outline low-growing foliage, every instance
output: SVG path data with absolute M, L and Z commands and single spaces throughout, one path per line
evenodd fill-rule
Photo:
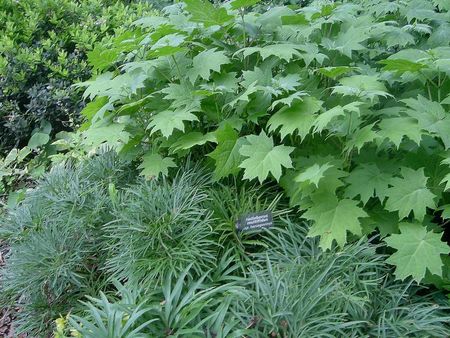
M 188 155 L 195 159 L 207 156 L 215 179 L 220 180 L 233 175 L 239 180 L 280 182 L 291 202 L 311 224 L 308 236 L 318 236 L 324 250 L 378 230 L 396 252 L 388 261 L 397 266 L 396 275 L 400 280 L 410 276 L 416 281 L 442 276 L 443 262 L 441 256 L 449 254 L 450 248 L 441 238 L 449 213 L 449 101 L 450 88 L 448 60 L 450 56 L 448 6 L 446 2 L 429 0 L 385 1 L 314 1 L 307 7 L 274 7 L 261 14 L 248 8 L 257 2 L 236 0 L 218 7 L 202 0 L 187 0 L 163 10 L 163 17 L 145 17 L 135 22 L 134 49 L 130 52 L 122 48 L 119 68 L 112 67 L 117 59 L 92 65 L 105 70 L 100 76 L 78 85 L 86 88 L 85 97 L 92 100 L 83 112 L 87 120 L 80 135 L 88 150 L 105 143 L 114 147 L 124 158 L 141 160 L 142 173 L 148 177 L 165 175 Z
M 16 304 L 21 310 L 18 314 L 18 332 L 24 331 L 29 333 L 44 332 L 49 329 L 50 321 L 75 305 L 77 300 L 85 294 L 96 294 L 105 284 L 100 269 L 104 266 L 105 255 L 100 254 L 103 249 L 102 225 L 112 220 L 112 202 L 110 194 L 110 186 L 122 186 L 132 172 L 124 168 L 113 154 L 107 154 L 99 158 L 95 158 L 76 167 L 70 164 L 53 168 L 51 173 L 47 174 L 19 205 L 2 218 L 0 230 L 2 240 L 7 240 L 10 247 L 6 265 L 2 269 L 1 303 L 5 306 Z
M 203 271 L 213 267 L 217 256 L 218 243 L 212 241 L 213 230 L 211 214 L 203 205 L 207 197 L 204 179 L 199 173 L 188 171 L 174 178 L 171 182 L 160 182 L 154 180 L 131 186 L 118 200 L 115 204 L 114 219 L 106 228 L 109 244 L 110 258 L 107 263 L 108 270 L 112 276 L 121 279 L 136 279 L 136 283 L 148 290 L 161 283 L 163 278 L 168 272 L 181 273 L 187 266 L 192 265 L 192 270 L 197 272 L 197 277 Z
M 107 300 L 104 295 L 85 304 L 85 315 L 69 316 L 69 327 L 75 328 L 82 337 L 93 337 L 101 332 L 106 337 L 116 337 L 109 332 L 135 331 L 138 337 L 185 337 L 268 337 L 388 337 L 397 336 L 420 337 L 428 336 L 443 337 L 449 335 L 448 318 L 445 314 L 446 308 L 430 296 L 418 296 L 411 284 L 395 282 L 391 277 L 383 256 L 375 254 L 375 246 L 363 240 L 343 248 L 341 252 L 336 251 L 325 253 L 319 248 L 317 240 L 306 237 L 306 228 L 284 219 L 282 228 L 273 228 L 266 238 L 270 250 L 252 256 L 252 263 L 247 265 L 248 275 L 244 279 L 233 267 L 237 261 L 230 261 L 225 278 L 220 286 L 211 283 L 209 278 L 189 279 L 189 265 L 185 271 L 176 276 L 169 273 L 163 286 L 155 288 L 154 293 L 141 293 L 134 283 L 118 287 L 123 296 L 129 298 L 127 294 L 141 294 L 131 302 Z M 132 333 L 123 337 L 135 337 Z
M 377 246 L 363 239 L 351 245 L 325 252 L 319 248 L 319 239 L 307 237 L 307 226 L 304 222 L 288 220 L 291 214 L 278 195 L 269 188 L 243 187 L 235 188 L 215 183 L 200 169 L 187 164 L 174 178 L 162 178 L 146 181 L 136 177 L 138 172 L 111 151 L 74 165 L 70 163 L 58 166 L 44 176 L 22 201 L 1 219 L 1 239 L 8 241 L 10 248 L 1 271 L 2 285 L 0 295 L 1 305 L 18 308 L 16 333 L 25 332 L 34 336 L 46 336 L 51 329 L 51 321 L 58 319 L 57 336 L 64 337 L 70 327 L 85 337 L 116 337 L 120 333 L 127 337 L 162 336 L 237 337 L 244 335 L 255 337 L 277 334 L 291 336 L 301 332 L 307 336 L 392 336 L 392 332 L 413 336 L 423 336 L 433 332 L 433 336 L 444 337 L 450 333 L 440 295 L 419 296 L 410 283 L 394 281 L 383 255 L 376 254 Z M 262 232 L 239 233 L 235 231 L 235 220 L 243 213 L 263 211 L 272 209 L 276 226 Z M 118 290 L 121 295 L 117 301 L 113 290 Z M 80 303 L 86 294 L 88 302 Z M 65 319 L 68 315 L 70 326 Z

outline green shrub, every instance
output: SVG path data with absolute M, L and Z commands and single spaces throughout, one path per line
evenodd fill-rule
M 311 224 L 309 236 L 319 236 L 322 249 L 329 249 L 378 230 L 392 249 L 389 262 L 397 266 L 396 277 L 403 280 L 410 277 L 417 281 L 442 276 L 443 262 L 441 256 L 449 254 L 449 246 L 441 240 L 443 227 L 449 215 L 449 105 L 450 83 L 448 76 L 449 41 L 445 38 L 449 27 L 448 5 L 438 1 L 315 1 L 305 8 L 275 7 L 262 14 L 248 9 L 255 1 L 236 1 L 216 7 L 203 0 L 187 0 L 165 9 L 163 17 L 144 17 L 136 22 L 135 49 L 120 59 L 121 67 L 113 67 L 116 58 L 102 65 L 107 72 L 79 85 L 86 87 L 85 96 L 92 100 L 84 112 L 88 120 L 80 133 L 87 150 L 105 143 L 116 148 L 121 156 L 141 161 L 142 174 L 151 177 L 163 175 L 188 155 L 195 160 L 208 155 L 210 168 L 216 181 L 234 175 L 238 183 L 244 180 L 277 183 L 283 188 L 290 201 Z
M 43 122 L 51 123 L 53 135 L 62 130 L 71 130 L 80 124 L 79 112 L 84 105 L 79 91 L 70 85 L 88 78 L 93 74 L 87 63 L 87 52 L 93 49 L 95 42 L 110 40 L 112 35 L 126 31 L 127 27 L 135 18 L 151 12 L 151 7 L 149 3 L 132 2 L 125 5 L 122 1 L 109 0 L 105 1 L 93 0 L 84 1 L 62 0 L 28 0 L 22 1 L 0 0 L 0 19 L 2 23 L 0 30 L 0 117 L 0 154 L 12 148 L 26 145 L 30 137 Z

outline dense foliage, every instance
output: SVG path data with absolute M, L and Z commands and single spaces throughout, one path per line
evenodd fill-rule
M 295 1 L 289 7 L 285 1 L 233 0 L 229 2 L 189 0 L 166 7 L 156 16 L 149 16 L 150 4 L 109 1 L 0 1 L 0 18 L 6 22 L 0 42 L 0 197 L 19 182 L 27 188 L 11 193 L 0 219 L 1 280 L 0 306 L 14 313 L 14 335 L 77 337 L 443 337 L 450 336 L 448 300 L 441 289 L 450 289 L 449 229 L 450 209 L 450 39 L 450 4 L 440 0 Z M 245 214 L 270 210 L 275 226 L 259 231 L 238 231 L 236 221 Z M 29 182 L 30 173 L 40 180 Z M 53 169 L 45 173 L 50 161 Z
M 152 13 L 150 3 L 137 1 L 127 2 L 112 0 L 105 1 L 93 0 L 84 1 L 62 0 L 27 0 L 23 1 L 1 0 L 0 5 L 0 90 L 0 198 L 11 189 L 18 189 L 24 180 L 41 175 L 48 164 L 48 158 L 58 149 L 48 144 L 59 131 L 76 129 L 81 121 L 79 113 L 84 105 L 80 91 L 71 84 L 88 79 L 92 74 L 92 70 L 87 61 L 90 52 L 96 43 L 109 41 L 126 32 L 128 26 L 138 17 Z M 22 149 L 19 157 L 17 148 Z
M 2 270 L 1 304 L 19 308 L 16 333 L 27 332 L 36 336 L 43 336 L 51 330 L 52 320 L 57 320 L 58 337 L 69 335 L 67 328 L 75 329 L 83 337 L 127 337 L 148 336 L 230 337 L 246 335 L 253 337 L 272 335 L 294 336 L 299 333 L 309 336 L 390 336 L 394 333 L 420 337 L 430 334 L 436 337 L 448 336 L 445 300 L 437 295 L 418 296 L 420 289 L 394 281 L 382 255 L 375 254 L 376 246 L 363 240 L 337 251 L 322 252 L 318 240 L 305 237 L 307 228 L 295 215 L 287 211 L 271 191 L 249 187 L 238 188 L 214 185 L 204 172 L 186 167 L 174 178 L 149 181 L 136 178 L 136 173 L 110 152 L 77 165 L 58 166 L 45 176 L 19 206 L 13 209 L 1 224 L 1 236 L 9 240 L 10 248 L 6 265 Z M 270 209 L 274 212 L 276 227 L 265 233 L 236 233 L 234 221 L 237 214 Z M 86 295 L 90 296 L 90 303 L 79 303 Z M 115 298 L 115 288 L 120 291 L 122 299 Z M 68 314 L 69 324 L 59 317 Z
M 236 0 L 218 7 L 201 0 L 189 0 L 166 8 L 164 17 L 146 17 L 137 21 L 133 53 L 122 52 L 124 62 L 118 70 L 103 64 L 104 74 L 79 85 L 86 87 L 85 96 L 92 101 L 83 112 L 88 121 L 84 126 L 82 143 L 90 149 L 105 143 L 116 148 L 124 158 L 141 160 L 142 174 L 148 177 L 164 175 L 188 154 L 193 159 L 207 155 L 217 181 L 234 174 L 239 179 L 278 182 L 311 225 L 308 236 L 320 236 L 320 246 L 325 249 L 344 245 L 348 240 L 378 230 L 393 250 L 388 262 L 397 266 L 396 277 L 402 280 L 410 276 L 416 281 L 447 274 L 441 255 L 448 255 L 450 247 L 440 238 L 449 217 L 450 141 L 449 93 L 450 89 L 449 4 L 441 1 L 387 1 L 315 2 L 305 8 L 275 7 L 262 14 L 246 10 L 256 1 Z

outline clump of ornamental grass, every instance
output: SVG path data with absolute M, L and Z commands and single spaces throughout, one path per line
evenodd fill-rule
M 283 219 L 280 226 L 273 228 L 261 238 L 269 249 L 249 256 L 245 262 L 238 262 L 240 257 L 234 250 L 228 250 L 215 268 L 205 272 L 202 276 L 193 278 L 198 272 L 192 273 L 193 263 L 180 273 L 167 272 L 164 276 L 164 283 L 145 293 L 138 284 L 128 282 L 123 286 L 118 286 L 118 294 L 102 295 L 85 303 L 83 311 L 69 317 L 70 327 L 76 328 L 83 337 L 111 336 L 112 332 L 134 332 L 137 337 L 165 337 L 169 336 L 212 337 L 390 337 L 396 336 L 419 337 L 446 337 L 450 334 L 448 310 L 434 294 L 424 296 L 417 292 L 422 290 L 408 282 L 395 281 L 389 276 L 390 268 L 384 261 L 385 257 L 376 253 L 377 245 L 362 240 L 346 246 L 340 250 L 324 252 L 319 248 L 319 241 L 306 236 L 307 228 L 305 224 Z M 124 302 L 124 294 L 138 294 L 131 303 Z M 244 277 L 238 264 L 246 264 L 247 273 Z
M 180 173 L 172 180 L 159 180 L 141 181 L 137 184 L 129 187 L 125 192 L 118 197 L 118 201 L 114 205 L 114 220 L 105 227 L 108 239 L 108 252 L 107 271 L 115 278 L 122 280 L 132 279 L 146 289 L 150 289 L 160 284 L 167 273 L 179 274 L 188 266 L 192 264 L 191 271 L 199 275 L 206 271 L 214 266 L 219 244 L 212 240 L 214 232 L 213 227 L 214 221 L 209 210 L 205 208 L 204 203 L 208 197 L 206 189 L 208 185 L 204 175 L 193 170 Z
M 2 285 L 0 299 L 3 306 L 19 307 L 17 333 L 24 332 L 38 335 L 47 332 L 50 320 L 78 305 L 77 299 L 86 294 L 97 294 L 104 286 L 105 280 L 100 270 L 104 263 L 102 252 L 102 225 L 111 221 L 111 186 L 124 184 L 128 179 L 129 172 L 113 153 L 106 153 L 75 166 L 70 163 L 56 167 L 42 179 L 19 206 L 9 212 L 1 221 L 1 238 L 7 240 L 10 247 L 5 266 L 1 270 Z

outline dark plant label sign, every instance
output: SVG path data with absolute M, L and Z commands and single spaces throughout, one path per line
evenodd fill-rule
M 264 228 L 268 228 L 273 226 L 273 219 L 272 212 L 268 211 L 263 211 L 256 213 L 252 213 L 241 216 L 238 220 L 236 224 L 236 229 L 239 231 L 247 231 L 260 229 Z

